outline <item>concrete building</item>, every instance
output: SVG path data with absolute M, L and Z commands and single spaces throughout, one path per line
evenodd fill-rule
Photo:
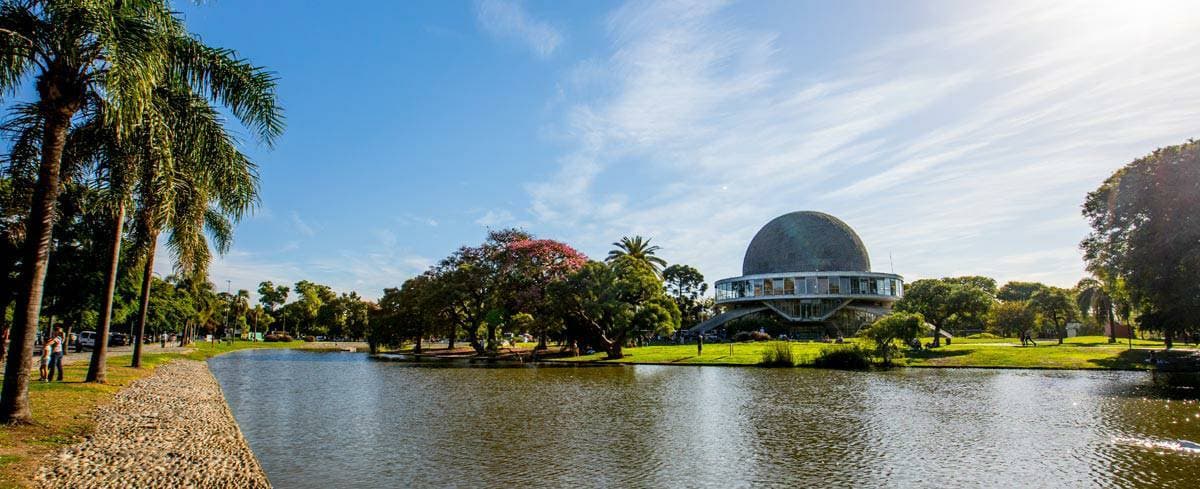
M 828 214 L 810 211 L 798 211 L 777 217 L 760 229 L 748 246 L 743 261 L 742 276 L 719 280 L 715 283 L 716 303 L 724 312 L 691 328 L 690 333 L 706 333 L 717 329 L 736 319 L 757 315 L 779 318 L 786 326 L 791 337 L 832 337 L 853 335 L 859 328 L 890 312 L 892 304 L 903 295 L 903 278 L 896 274 L 871 272 L 868 254 L 858 235 L 844 222 Z

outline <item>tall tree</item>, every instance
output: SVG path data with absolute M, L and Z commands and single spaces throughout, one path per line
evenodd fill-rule
M 1088 277 L 1080 280 L 1075 287 L 1076 302 L 1079 310 L 1084 318 L 1094 317 L 1098 323 L 1103 321 L 1109 334 L 1109 343 L 1116 343 L 1114 323 L 1114 302 L 1107 286 L 1097 279 Z
M 1058 340 L 1058 344 L 1063 344 L 1066 333 L 1066 324 L 1076 319 L 1078 315 L 1075 303 L 1068 290 L 1056 287 L 1048 287 L 1034 293 L 1029 302 L 1031 308 L 1039 314 L 1043 319 L 1054 327 Z
M 681 327 L 687 328 L 700 322 L 704 307 L 702 298 L 709 287 L 699 270 L 691 266 L 683 264 L 674 264 L 663 270 L 662 275 L 666 291 L 675 301 L 682 315 Z
M 25 0 L 0 3 L 0 93 L 10 93 L 27 78 L 35 79 L 36 103 L 42 131 L 39 139 L 40 161 L 25 227 L 25 239 L 21 261 L 21 280 L 8 360 L 0 400 L 0 422 L 19 423 L 33 422 L 28 400 L 28 382 L 31 369 L 33 344 L 39 320 L 44 284 L 48 266 L 64 152 L 72 120 L 90 95 L 99 94 L 115 107 L 114 115 L 119 125 L 139 112 L 149 90 L 162 75 L 161 66 L 166 54 L 166 40 L 181 30 L 167 3 L 159 1 L 91 2 Z
M 268 313 L 274 316 L 277 307 L 286 303 L 290 289 L 284 285 L 276 286 L 270 281 L 265 281 L 260 283 L 257 290 L 259 295 L 259 301 L 266 309 Z
M 1028 301 L 1034 293 L 1047 287 L 1044 283 L 1030 282 L 1010 281 L 1003 285 L 998 291 L 996 295 L 999 300 L 1004 301 Z
M 1162 148 L 1119 169 L 1096 190 L 1088 194 L 1083 206 L 1083 213 L 1093 230 L 1081 243 L 1089 270 L 1098 275 L 1122 280 L 1131 304 L 1137 304 L 1139 325 L 1144 329 L 1162 332 L 1169 348 L 1178 334 L 1200 333 L 1200 267 L 1200 185 L 1200 141 L 1190 141 L 1184 144 Z
M 552 292 L 561 308 L 566 320 L 579 327 L 585 340 L 605 350 L 609 358 L 622 358 L 624 345 L 634 337 L 652 334 L 669 335 L 680 325 L 680 314 L 673 300 L 665 294 L 661 280 L 648 263 L 628 256 L 614 258 L 610 263 L 589 262 L 563 282 L 556 283 L 552 288 Z
M 605 260 L 607 262 L 611 262 L 625 256 L 644 263 L 657 273 L 663 268 L 667 266 L 667 262 L 660 257 L 654 255 L 660 250 L 659 246 L 650 244 L 651 239 L 640 236 L 629 237 L 627 236 L 622 238 L 617 242 L 612 243 L 616 248 L 610 251 Z

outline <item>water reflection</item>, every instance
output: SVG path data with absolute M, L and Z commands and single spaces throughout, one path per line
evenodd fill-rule
M 225 355 L 209 361 L 245 434 L 275 487 L 482 486 L 586 487 L 1027 486 L 1188 487 L 1200 474 L 1200 454 L 1172 448 L 1177 439 L 1200 441 L 1200 407 L 1193 401 L 1157 397 L 1143 373 L 958 370 L 899 370 L 887 373 L 652 366 L 601 368 L 428 368 L 370 360 L 362 354 L 285 351 L 253 351 Z

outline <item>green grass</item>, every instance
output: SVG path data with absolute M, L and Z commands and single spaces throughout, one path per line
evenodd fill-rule
M 1165 347 L 1161 341 L 1134 340 L 1134 350 L 1128 350 L 1127 339 L 1112 345 L 1102 336 L 1067 338 L 1063 346 L 1057 345 L 1057 340 L 1039 340 L 1037 347 L 1021 347 L 1018 339 L 1010 338 L 970 340 L 955 338 L 950 345 L 921 352 L 905 352 L 906 357 L 897 360 L 898 364 L 919 367 L 1043 368 L 1050 369 L 1114 369 L 1129 370 L 1144 369 L 1150 350 Z M 624 349 L 625 358 L 609 361 L 603 353 L 561 359 L 557 361 L 595 363 L 636 364 L 709 365 L 757 365 L 774 342 L 753 342 L 749 343 L 734 343 L 730 353 L 730 344 L 724 343 L 705 344 L 703 355 L 696 356 L 696 344 L 651 346 Z M 799 366 L 809 366 L 827 344 L 811 342 L 790 342 Z M 860 342 L 865 346 L 872 346 L 858 339 L 851 339 L 847 342 Z M 923 343 L 930 343 L 933 338 L 924 338 Z
M 617 360 L 606 359 L 604 353 L 559 359 L 558 361 L 608 363 L 663 364 L 686 365 L 757 365 L 763 358 L 764 352 L 773 347 L 771 342 L 750 342 L 746 343 L 716 343 L 704 344 L 703 355 L 697 355 L 695 344 L 650 346 L 623 349 L 624 358 Z M 806 364 L 811 362 L 827 344 L 819 343 L 791 342 L 793 353 L 799 364 Z
M 0 426 L 0 488 L 19 487 L 32 487 L 34 474 L 39 464 L 48 456 L 62 447 L 75 443 L 95 427 L 94 413 L 97 406 L 109 402 L 120 389 L 140 378 L 150 375 L 157 366 L 178 359 L 204 360 L 226 352 L 256 348 L 305 348 L 307 344 L 301 341 L 274 343 L 236 341 L 231 344 L 194 343 L 189 353 L 158 353 L 142 354 L 142 369 L 130 368 L 130 355 L 111 356 L 107 359 L 106 384 L 83 383 L 89 363 L 85 360 L 64 366 L 64 382 L 41 383 L 35 380 L 30 385 L 30 400 L 35 424 L 28 425 Z

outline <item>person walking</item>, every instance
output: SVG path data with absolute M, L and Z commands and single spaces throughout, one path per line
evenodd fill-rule
M 56 327 L 53 339 L 49 342 L 52 349 L 49 364 L 48 375 L 48 379 L 52 380 L 55 375 L 55 370 L 57 367 L 57 381 L 61 382 L 63 379 L 63 367 L 62 360 L 64 352 L 64 333 L 62 327 Z

